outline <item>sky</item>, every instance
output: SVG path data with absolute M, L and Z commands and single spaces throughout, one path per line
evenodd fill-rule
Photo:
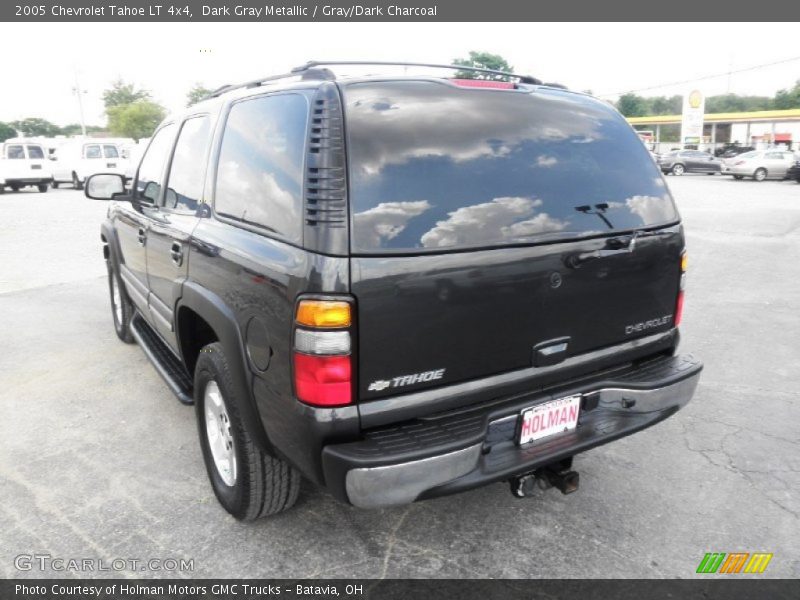
M 476 49 L 502 55 L 519 72 L 614 100 L 620 91 L 639 90 L 641 95 L 673 95 L 697 88 L 709 95 L 729 92 L 769 96 L 800 79 L 800 46 L 779 41 L 797 39 L 797 24 L 785 23 L 676 24 L 672 23 L 586 23 L 262 23 L 14 23 L 0 23 L 1 86 L 0 93 L 0 122 L 38 116 L 62 125 L 79 122 L 79 104 L 74 91 L 77 77 L 82 94 L 86 124 L 105 125 L 101 93 L 118 77 L 150 91 L 154 99 L 172 111 L 184 107 L 188 90 L 197 82 L 210 88 L 286 71 L 311 59 L 376 60 L 447 63 Z M 784 60 L 789 62 L 691 83 L 663 85 Z

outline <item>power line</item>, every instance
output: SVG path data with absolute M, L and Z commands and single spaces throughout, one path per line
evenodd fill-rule
M 701 81 L 760 69 L 796 61 L 800 60 L 800 56 L 784 59 L 772 62 L 743 68 L 735 70 L 729 70 L 725 72 L 696 78 L 677 81 L 669 83 L 634 89 L 618 92 L 599 95 L 600 98 L 614 96 L 618 96 L 626 94 L 646 91 Z

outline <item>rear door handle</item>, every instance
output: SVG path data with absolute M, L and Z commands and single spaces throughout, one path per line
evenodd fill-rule
M 141 227 L 138 230 L 138 237 L 137 235 L 138 243 L 142 246 L 144 246 L 146 242 L 146 232 L 145 228 Z
M 173 264 L 177 266 L 181 266 L 183 261 L 183 254 L 182 245 L 178 242 L 174 241 L 171 246 L 170 253 Z

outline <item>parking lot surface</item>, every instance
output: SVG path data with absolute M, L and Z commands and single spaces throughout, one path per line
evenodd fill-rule
M 343 505 L 309 483 L 304 485 L 298 505 L 288 513 L 252 524 L 237 523 L 217 504 L 207 480 L 197 440 L 193 409 L 178 403 L 137 346 L 119 343 L 113 331 L 98 229 L 107 207 L 68 189 L 0 195 L 0 407 L 0 576 L 330 577 L 692 577 L 705 552 L 774 552 L 765 576 L 797 577 L 800 572 L 800 305 L 800 186 L 793 182 L 752 182 L 702 175 L 667 178 L 685 220 L 690 262 L 681 350 L 698 353 L 707 365 L 693 401 L 677 415 L 651 429 L 577 457 L 574 468 L 581 473 L 581 490 L 566 497 L 551 489 L 531 499 L 516 500 L 501 483 L 460 495 L 393 509 L 364 511 Z M 13 558 L 21 554 L 47 554 L 68 559 L 193 559 L 193 572 L 91 572 L 17 571 Z

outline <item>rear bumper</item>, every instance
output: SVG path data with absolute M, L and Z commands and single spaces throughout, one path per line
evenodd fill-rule
M 362 441 L 328 446 L 323 450 L 323 465 L 327 485 L 336 496 L 356 506 L 367 508 L 397 505 L 458 492 L 519 475 L 637 432 L 666 419 L 688 403 L 694 393 L 702 368 L 702 362 L 691 355 L 662 357 L 624 368 L 582 384 L 517 397 L 498 406 L 426 419 L 367 433 Z M 553 399 L 578 393 L 583 396 L 577 429 L 522 446 L 515 443 L 519 417 L 522 410 Z

